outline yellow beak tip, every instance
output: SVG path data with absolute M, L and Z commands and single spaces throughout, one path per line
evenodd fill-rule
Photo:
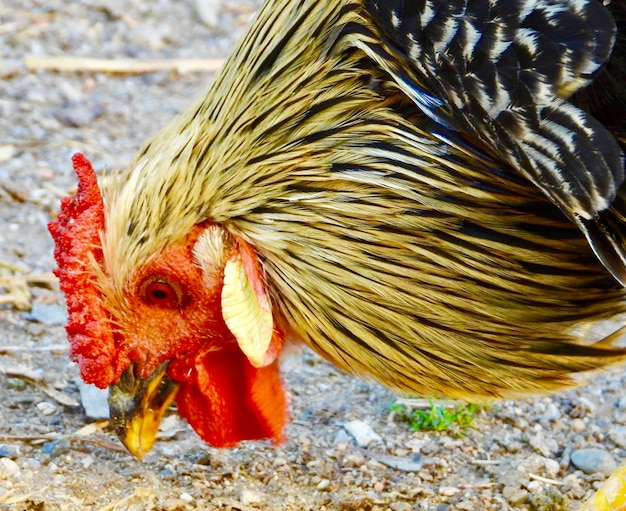
M 149 428 L 147 423 L 151 421 L 145 417 L 138 416 L 128 425 L 126 429 L 117 431 L 119 437 L 121 441 L 130 453 L 140 460 L 144 459 L 146 455 L 150 452 L 156 440 L 158 425 L 154 428 Z
M 119 383 L 110 388 L 109 399 L 109 406 L 112 423 L 119 438 L 131 454 L 142 460 L 152 448 L 155 443 L 161 421 L 167 409 L 175 397 L 179 386 L 166 376 L 167 363 L 163 363 L 147 380 L 135 376 L 132 365 L 123 374 Z

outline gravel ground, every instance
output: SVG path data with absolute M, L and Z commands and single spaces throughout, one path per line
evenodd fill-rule
M 500 402 L 481 411 L 467 434 L 412 432 L 389 411 L 395 397 L 380 386 L 346 376 L 306 350 L 287 361 L 284 374 L 293 395 L 293 421 L 288 430 L 289 441 L 278 449 L 257 441 L 229 451 L 205 446 L 174 412 L 166 419 L 162 439 L 142 463 L 125 453 L 104 422 L 86 417 L 76 382 L 77 370 L 67 359 L 62 298 L 54 284 L 46 284 L 46 275 L 54 265 L 46 224 L 55 213 L 59 198 L 75 185 L 69 158 L 77 149 L 86 154 L 98 170 L 122 168 L 140 143 L 206 87 L 212 76 L 208 73 L 159 72 L 139 74 L 47 71 L 26 68 L 25 56 L 71 56 L 107 58 L 225 58 L 258 6 L 253 0 L 218 3 L 216 26 L 203 25 L 191 0 L 124 1 L 120 0 L 48 1 L 2 0 L 0 14 L 0 276 L 35 275 L 25 307 L 34 306 L 30 311 L 20 310 L 20 279 L 1 290 L 13 295 L 0 297 L 0 344 L 0 510 L 192 510 L 196 509 L 333 510 L 577 510 L 615 463 L 626 457 L 626 398 L 622 397 L 625 379 L 618 370 L 595 375 L 586 387 L 547 398 L 517 402 Z M 358 420 L 378 434 L 357 444 L 346 428 Z

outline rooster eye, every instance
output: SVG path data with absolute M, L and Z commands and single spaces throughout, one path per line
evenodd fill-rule
M 151 305 L 166 308 L 174 308 L 179 306 L 179 298 L 177 292 L 169 283 L 161 281 L 154 281 L 148 284 L 147 284 L 144 290 L 144 295 L 147 302 Z

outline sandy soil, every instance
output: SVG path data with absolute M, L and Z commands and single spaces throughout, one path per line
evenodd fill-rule
M 289 441 L 278 449 L 258 441 L 230 450 L 216 450 L 202 443 L 173 410 L 160 442 L 142 463 L 126 453 L 104 423 L 86 417 L 76 385 L 77 370 L 67 357 L 62 298 L 54 284 L 32 284 L 24 306 L 34 310 L 22 311 L 16 294 L 0 306 L 0 510 L 193 510 L 198 509 L 331 510 L 576 510 L 604 476 L 584 473 L 571 465 L 570 454 L 576 449 L 598 447 L 618 461 L 626 457 L 626 400 L 621 398 L 625 380 L 618 370 L 598 375 L 585 388 L 535 400 L 499 403 L 481 412 L 464 438 L 450 433 L 414 432 L 388 412 L 395 396 L 378 385 L 346 376 L 307 351 L 293 358 L 284 369 L 293 397 L 293 422 L 288 428 Z M 87 0 L 75 3 L 62 0 L 3 0 L 0 6 L 0 261 L 0 276 L 34 275 L 41 281 L 53 267 L 52 244 L 46 229 L 61 196 L 76 186 L 69 159 L 74 151 L 84 152 L 99 170 L 124 167 L 139 144 L 205 88 L 212 78 L 210 73 L 157 72 L 137 74 L 27 69 L 25 57 L 65 56 L 101 58 L 225 58 L 258 6 L 254 0 L 221 2 L 217 26 L 208 27 L 199 20 L 192 0 Z M 368 424 L 382 439 L 357 447 L 343 425 L 355 419 Z M 0 291 L 19 293 L 19 279 L 15 280 Z

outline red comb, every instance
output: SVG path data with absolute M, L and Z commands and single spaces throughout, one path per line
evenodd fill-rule
M 54 256 L 58 266 L 54 271 L 60 282 L 60 287 L 65 295 L 69 317 L 66 329 L 71 347 L 70 358 L 78 364 L 83 380 L 103 388 L 111 384 L 114 377 L 113 360 L 116 352 L 113 334 L 101 293 L 97 285 L 97 277 L 92 266 L 93 259 L 98 263 L 102 262 L 102 254 L 100 233 L 104 228 L 104 207 L 96 176 L 91 164 L 82 154 L 78 153 L 72 157 L 74 169 L 78 177 L 78 188 L 76 196 L 64 197 L 61 201 L 61 208 L 56 222 L 49 223 L 48 228 L 55 244 Z

